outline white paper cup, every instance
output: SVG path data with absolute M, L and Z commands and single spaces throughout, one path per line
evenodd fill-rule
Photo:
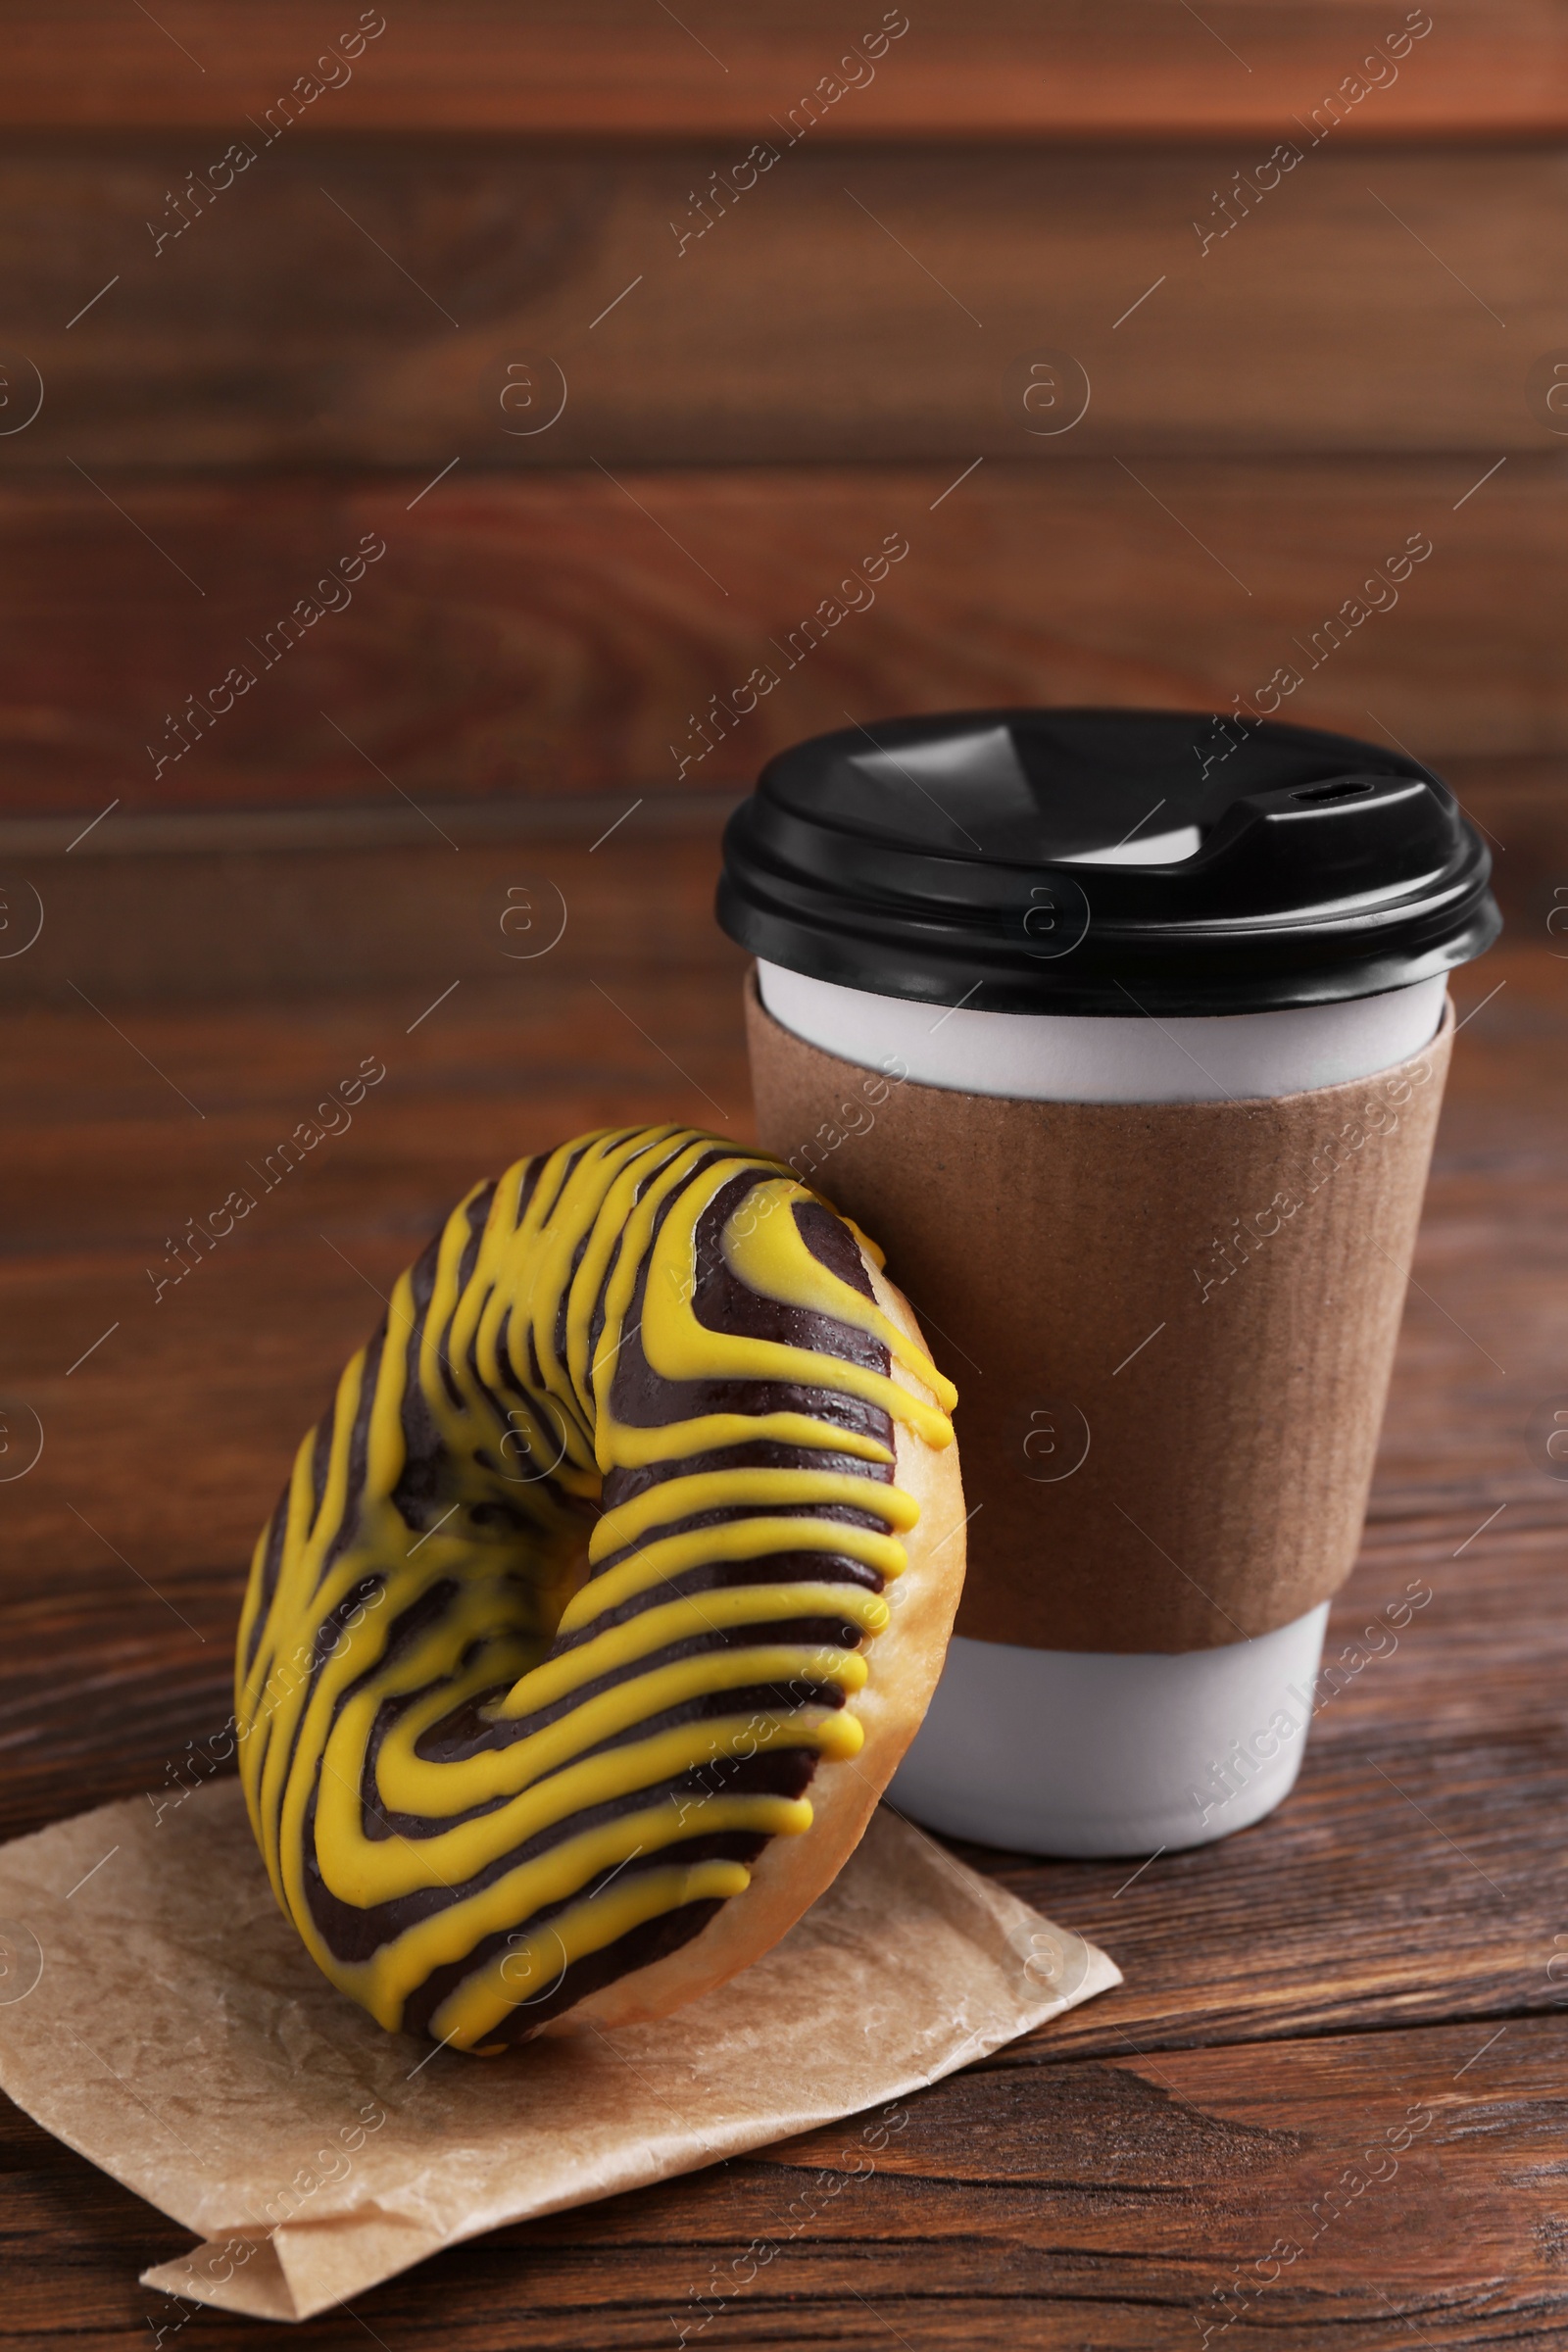
M 1446 974 L 1488 948 L 1499 929 L 1486 846 L 1441 779 L 1403 753 L 1272 721 L 1175 711 L 1020 709 L 939 713 L 854 726 L 779 753 L 727 825 L 717 916 L 758 961 L 760 1003 L 748 1012 L 760 1135 L 888 1246 L 915 1299 L 993 1367 L 990 1401 L 960 1434 L 968 1504 L 989 1514 L 970 1539 L 970 1582 L 936 1699 L 894 1784 L 900 1803 L 941 1831 L 1044 1853 L 1129 1856 L 1208 1842 L 1260 1818 L 1288 1792 L 1301 1762 L 1331 1594 L 1353 1557 L 1447 1052 Z M 1084 1384 L 1098 1410 L 1075 1464 L 1042 1477 L 1031 1445 Z M 1269 1256 L 1258 1250 L 1372 1135 L 1389 1140 Z M 868 1123 L 844 1062 L 912 1082 Z M 1109 1388 L 1178 1315 L 1182 1337 Z M 1361 1093 L 1385 1072 L 1400 1114 Z M 1247 1283 L 1205 1313 L 1203 1303 L 1248 1267 Z M 1243 1172 L 1265 1212 L 1241 1218 Z
M 1144 1854 L 1211 1842 L 1263 1817 L 1290 1791 L 1301 1762 L 1329 1605 L 1323 1602 L 1290 1624 L 1247 1642 L 1178 1654 L 1042 1650 L 956 1636 L 930 1711 L 891 1788 L 895 1801 L 945 1834 L 1028 1851 L 1084 1857 Z M 1321 1005 L 1224 1016 L 1159 1018 L 1000 1013 L 958 1006 L 933 1024 L 930 1006 L 826 982 L 760 960 L 761 1003 L 784 1028 L 837 1057 L 876 1069 L 896 1055 L 912 1081 L 973 1094 L 1057 1102 L 1167 1102 L 1279 1096 L 1369 1078 L 1420 1053 L 1441 1027 L 1447 984 L 1442 974 L 1391 992 Z

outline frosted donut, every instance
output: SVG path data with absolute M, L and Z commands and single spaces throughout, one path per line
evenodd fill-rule
M 276 1897 L 322 1973 L 386 2027 L 485 2053 L 548 2031 L 659 2017 L 724 1981 L 771 1946 L 839 1872 L 924 1712 L 940 1669 L 962 1579 L 964 1515 L 950 1419 L 956 1398 L 872 1246 L 779 1162 L 682 1127 L 589 1134 L 474 1188 L 394 1289 L 388 1317 L 341 1376 L 333 1408 L 306 1440 L 253 1560 L 238 1644 L 236 1707 L 246 1803 Z

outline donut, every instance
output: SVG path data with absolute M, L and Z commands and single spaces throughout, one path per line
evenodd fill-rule
M 835 1876 L 858 1841 L 935 1688 L 962 1580 L 964 1513 L 950 1413 L 956 1399 L 871 1243 L 780 1161 L 678 1125 L 586 1134 L 472 1189 L 395 1288 L 379 1328 L 347 1367 L 255 1549 L 237 1644 L 236 1718 L 247 1810 L 276 1896 L 320 1971 L 388 2030 L 489 2055 L 536 2034 L 656 2019 L 725 1981 L 776 1942 Z

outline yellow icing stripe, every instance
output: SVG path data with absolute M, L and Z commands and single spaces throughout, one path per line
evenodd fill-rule
M 668 1804 L 659 1809 L 630 1810 L 597 1830 L 589 1831 L 502 1875 L 487 1887 L 417 1922 L 368 1963 L 337 1964 L 343 1975 L 357 1980 L 356 1993 L 383 2024 L 396 2028 L 405 1998 L 436 1968 L 463 1961 L 478 1940 L 529 1921 L 536 1911 L 570 1898 L 602 1873 L 658 1849 Z M 760 1795 L 737 1798 L 713 1796 L 701 1817 L 705 1835 L 762 1829 L 765 1835 L 798 1834 L 809 1826 L 810 1806 L 803 1800 Z
M 936 1368 L 922 1348 L 896 1325 L 879 1306 L 834 1273 L 809 1251 L 793 1212 L 795 1203 L 812 1198 L 803 1186 L 781 1178 L 758 1184 L 741 1212 L 727 1223 L 721 1245 L 728 1269 L 755 1295 L 829 1316 L 875 1337 L 930 1389 L 948 1412 L 956 1403 L 956 1390 Z
M 938 1447 L 952 1442 L 952 1426 L 944 1412 L 923 1402 L 890 1377 L 835 1356 L 785 1344 L 715 1331 L 699 1322 L 688 1304 L 696 1279 L 693 1236 L 671 1218 L 661 1228 L 653 1246 L 641 1338 L 646 1360 L 661 1378 L 675 1382 L 719 1377 L 831 1389 L 876 1405 L 915 1429 L 926 1443 Z
M 671 1582 L 687 1569 L 722 1560 L 737 1561 L 786 1552 L 814 1551 L 839 1554 L 871 1567 L 890 1580 L 904 1573 L 907 1553 L 895 1539 L 840 1523 L 804 1519 L 759 1517 L 702 1529 L 649 1544 L 631 1557 L 598 1573 L 574 1594 L 562 1616 L 560 1630 L 564 1634 L 579 1632 L 596 1617 L 659 1584 Z
M 871 1636 L 887 1625 L 891 1612 L 881 1596 L 854 1584 L 796 1583 L 724 1587 L 651 1605 L 618 1625 L 601 1631 L 531 1670 L 491 1720 L 518 1719 L 556 1705 L 589 1683 L 680 1641 L 749 1625 L 778 1625 L 800 1618 L 818 1618 L 855 1626 Z M 393 1753 L 405 1731 L 414 1740 L 426 1728 L 423 1708 L 402 1715 L 381 1748 L 383 1760 Z M 452 1776 L 453 1811 L 478 1799 L 460 1797 L 462 1764 L 443 1766 Z M 453 1703 L 432 1692 L 427 1720 L 434 1723 Z M 495 1771 L 495 1757 L 486 1755 L 486 1770 Z M 407 1729 L 417 1722 L 419 1733 Z
M 599 1466 L 605 1472 L 616 1467 L 640 1468 L 700 1453 L 763 1443 L 843 1453 L 888 1466 L 895 1459 L 892 1449 L 871 1436 L 793 1411 L 757 1415 L 737 1413 L 712 1414 L 652 1428 L 631 1427 L 607 1419 L 601 1423 L 598 1440 Z
M 657 1529 L 700 1514 L 724 1509 L 838 1504 L 881 1518 L 892 1528 L 905 1533 L 918 1520 L 918 1505 L 900 1489 L 846 1472 L 750 1468 L 730 1471 L 703 1471 L 687 1477 L 664 1481 L 603 1515 L 590 1541 L 590 1559 L 596 1563 Z
M 576 1708 L 570 1715 L 504 1750 L 445 1763 L 413 1754 L 414 1738 L 400 1723 L 385 1737 L 378 1759 L 377 1786 L 382 1803 L 399 1813 L 439 1819 L 436 1806 L 455 1812 L 520 1790 L 526 1799 L 505 1825 L 514 1843 L 556 1822 L 564 1805 L 591 1805 L 650 1771 L 667 1777 L 703 1762 L 713 1749 L 713 1718 L 644 1742 L 639 1764 L 625 1748 L 581 1761 L 583 1750 L 704 1695 L 761 1685 L 838 1688 L 851 1694 L 864 1688 L 868 1667 L 857 1651 L 780 1643 L 705 1652 L 629 1679 Z M 437 1884 L 445 1873 L 470 1875 L 464 1861 L 468 1825 L 450 1834 L 457 1841 L 447 1859 L 431 1862 L 431 1879 L 409 1883 Z M 368 1725 L 356 1720 L 352 1701 L 329 1742 L 351 1751 L 355 1739 L 368 1737 Z M 345 1781 L 342 1794 L 323 1792 L 322 1807 L 358 1804 L 355 1787 Z M 355 1901 L 389 1900 L 388 1888 L 378 1880 L 372 1892 L 360 1881 Z M 580 1774 L 568 1783 L 567 1768 Z
M 369 1716 L 363 1700 L 349 1702 L 326 1743 L 323 1776 L 318 1798 L 318 1857 L 323 1882 L 339 1900 L 366 1907 L 434 1886 L 454 1887 L 479 1875 L 489 1862 L 570 1816 L 702 1767 L 725 1749 L 721 1718 L 708 1718 L 587 1756 L 579 1751 L 597 1740 L 612 1740 L 649 1718 L 701 1697 L 765 1682 L 767 1674 L 748 1670 L 746 1658 L 726 1650 L 686 1661 L 685 1670 L 663 1669 L 584 1703 L 574 1720 L 536 1736 L 535 1769 L 543 1775 L 495 1811 L 420 1838 L 366 1838 L 361 1832 L 360 1783 L 349 1777 L 368 1736 Z M 804 1687 L 826 1681 L 808 1650 L 752 1653 L 780 1685 L 796 1680 Z M 794 1744 L 818 1749 L 838 1746 L 842 1736 L 830 1727 L 838 1713 L 802 1705 Z M 499 1753 L 519 1772 L 514 1749 Z
M 636 1927 L 691 1903 L 731 1898 L 750 1885 L 750 1871 L 736 1861 L 710 1860 L 685 1866 L 664 1866 L 629 1878 L 606 1893 L 512 1939 L 513 1947 L 467 1977 L 432 2015 L 431 2032 L 454 2048 L 472 2049 L 514 2009 L 549 1995 L 571 1963 L 613 1942 Z M 790 1818 L 778 1824 L 785 1835 L 809 1826 Z

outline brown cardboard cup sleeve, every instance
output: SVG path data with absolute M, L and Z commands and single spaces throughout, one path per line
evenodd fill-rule
M 154 2340 L 190 2316 L 173 2297 L 278 2320 L 304 2320 L 450 2245 L 495 2228 L 652 2183 L 896 2101 L 1121 1981 L 1102 1951 L 1046 1920 L 884 1807 L 835 1883 L 775 1948 L 729 1984 L 656 2025 L 544 2040 L 487 2062 L 384 2033 L 319 1976 L 274 1901 L 232 1779 L 187 1792 L 109 1805 L 0 1848 L 0 2086 L 47 2129 L 206 2242 L 145 2274 Z M 845 2171 L 872 2171 L 892 2130 L 847 2122 Z M 788 2259 L 762 2275 L 784 2284 Z
M 958 1093 L 845 1062 L 789 1033 L 762 1005 L 751 975 L 746 1015 L 760 1140 L 875 1239 L 960 1396 L 956 1424 L 970 1519 L 966 1583 L 956 1631 L 969 1638 L 1048 1649 L 1170 1653 L 1238 1642 L 1293 1622 L 1336 1591 L 1355 1559 L 1449 1054 L 1452 1011 L 1423 1054 L 1364 1080 L 1276 1098 L 1148 1104 L 1037 1102 Z

